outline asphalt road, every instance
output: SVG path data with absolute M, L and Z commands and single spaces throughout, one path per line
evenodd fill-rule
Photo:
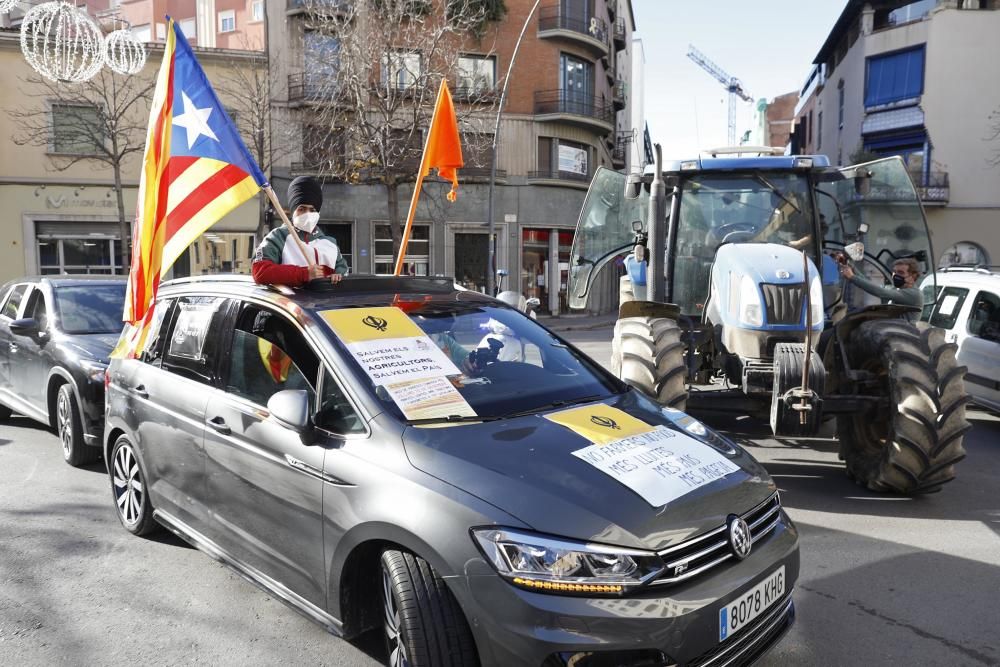
M 56 436 L 23 418 L 0 425 L 0 665 L 208 664 L 213 665 L 375 665 L 382 659 L 378 637 L 368 636 L 356 645 L 339 640 L 198 551 L 165 532 L 152 539 L 134 538 L 118 525 L 102 463 L 82 471 L 63 464 Z M 784 641 L 761 662 L 765 665 L 1000 665 L 1000 634 L 997 630 L 1000 570 L 1000 419 L 972 412 L 975 428 L 965 442 L 969 457 L 958 467 L 958 479 L 939 494 L 911 500 L 874 495 L 847 481 L 833 440 L 775 441 L 761 423 L 712 423 L 740 440 L 776 476 L 784 503 L 801 531 L 802 571 L 795 596 L 799 620 Z M 610 331 L 568 331 L 567 336 L 602 363 L 608 363 Z

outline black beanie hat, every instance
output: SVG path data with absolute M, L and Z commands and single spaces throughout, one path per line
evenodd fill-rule
M 300 176 L 291 181 L 288 187 L 287 196 L 289 210 L 293 213 L 297 207 L 304 204 L 313 206 L 318 213 L 321 208 L 323 199 L 321 186 L 314 178 L 306 176 Z

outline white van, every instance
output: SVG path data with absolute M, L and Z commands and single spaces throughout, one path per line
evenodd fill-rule
M 975 403 L 992 410 L 1000 411 L 1000 274 L 995 267 L 950 267 L 937 271 L 937 298 L 931 299 L 931 277 L 925 278 L 921 285 L 926 303 L 934 305 L 924 308 L 923 319 L 947 332 L 947 340 L 958 344 L 958 363 L 967 366 L 966 388 Z

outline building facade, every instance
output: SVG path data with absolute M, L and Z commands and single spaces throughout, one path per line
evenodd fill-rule
M 844 164 L 896 154 L 903 158 L 924 204 L 938 265 L 1000 262 L 1000 142 L 998 138 L 1000 94 L 995 63 L 1000 62 L 1000 4 L 992 0 L 921 0 L 917 2 L 850 0 L 818 54 L 796 110 L 796 127 L 791 143 L 794 152 L 827 154 L 835 164 Z
M 117 198 L 111 166 L 87 159 L 63 170 L 56 169 L 70 158 L 94 153 L 93 138 L 79 136 L 80 121 L 94 110 L 64 102 L 50 89 L 36 83 L 34 73 L 21 54 L 18 28 L 0 29 L 0 89 L 7 91 L 0 102 L 0 228 L 5 231 L 0 247 L 0 282 L 26 275 L 70 273 L 110 274 L 127 272 L 120 259 L 121 239 Z M 194 244 L 175 266 L 175 275 L 232 270 L 246 272 L 255 246 L 260 204 L 253 199 L 234 210 Z M 217 49 L 196 49 L 197 57 L 215 85 L 226 70 L 252 56 L 252 52 Z M 136 202 L 142 152 L 128 156 L 122 165 L 124 206 L 129 229 Z M 13 140 L 24 132 L 21 122 L 9 112 L 26 109 L 52 128 L 46 145 L 18 144 Z M 145 69 L 139 76 L 154 77 L 163 53 L 162 47 L 152 44 Z M 144 141 L 149 106 L 132 108 L 134 124 L 141 128 L 140 147 Z
M 631 111 L 634 19 L 630 0 L 545 0 L 528 20 L 534 0 L 506 0 L 507 14 L 492 27 L 487 39 L 462 44 L 486 86 L 498 94 L 507 75 L 510 82 L 499 128 L 495 189 L 496 267 L 510 274 L 504 287 L 541 300 L 543 312 L 567 313 L 566 289 L 573 233 L 591 177 L 599 166 L 623 170 L 636 162 L 641 133 L 634 131 Z M 455 203 L 444 202 L 442 184 L 425 183 L 407 256 L 410 273 L 453 276 L 470 290 L 485 291 L 486 277 L 489 153 L 479 153 L 479 164 L 459 172 L 459 197 Z M 311 74 L 323 67 L 317 53 L 338 53 L 335 41 L 324 41 L 310 31 L 310 6 L 300 0 L 267 0 L 268 32 L 276 123 L 305 124 L 321 100 L 302 101 Z M 321 226 L 338 240 L 355 273 L 390 273 L 393 260 L 386 187 L 377 183 L 325 181 Z M 309 168 L 308 148 L 300 144 L 276 159 L 271 178 L 280 194 L 291 177 L 319 172 Z M 600 311 L 617 305 L 616 277 L 610 276 L 591 307 Z M 406 182 L 398 191 L 404 220 L 413 185 Z M 527 19 L 527 30 L 511 70 L 514 47 Z M 419 64 L 419 52 L 404 56 Z M 452 89 L 461 88 L 461 81 L 451 80 Z

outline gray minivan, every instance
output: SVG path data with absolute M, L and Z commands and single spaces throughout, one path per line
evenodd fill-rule
M 545 327 L 495 299 L 455 288 L 451 279 L 356 276 L 318 291 L 257 286 L 236 276 L 186 279 L 162 284 L 148 341 L 135 358 L 111 361 L 104 445 L 114 503 L 124 528 L 141 536 L 161 525 L 238 571 L 336 635 L 350 638 L 375 627 L 383 630 L 390 665 L 705 665 L 750 663 L 777 641 L 794 621 L 792 590 L 799 573 L 798 533 L 781 506 L 775 483 L 748 452 L 681 412 L 663 408 L 625 385 Z

